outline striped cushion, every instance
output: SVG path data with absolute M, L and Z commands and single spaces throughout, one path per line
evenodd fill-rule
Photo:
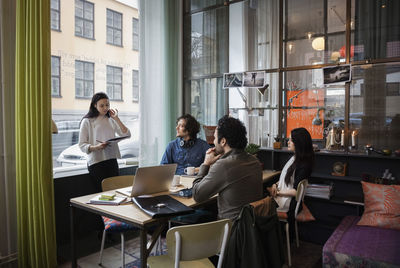
M 102 216 L 103 222 L 104 222 L 105 230 L 108 232 L 122 232 L 130 230 L 134 230 L 137 229 L 137 228 L 129 224 L 112 219 L 104 216 Z

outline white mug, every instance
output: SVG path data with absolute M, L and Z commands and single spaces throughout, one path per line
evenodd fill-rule
M 176 186 L 180 185 L 180 177 L 179 175 L 175 175 L 173 178 L 171 185 L 172 187 L 176 187 Z
M 188 167 L 184 169 L 184 173 L 188 175 L 194 175 L 195 173 L 195 167 Z

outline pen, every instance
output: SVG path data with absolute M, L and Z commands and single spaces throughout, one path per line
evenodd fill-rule
M 103 143 L 103 141 L 95 140 L 98 142 Z

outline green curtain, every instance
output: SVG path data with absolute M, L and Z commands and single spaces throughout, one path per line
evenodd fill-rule
M 182 96 L 178 93 L 181 87 L 179 83 L 180 78 L 179 73 L 181 71 L 179 67 L 180 63 L 179 50 L 181 49 L 180 44 L 180 36 L 181 34 L 179 29 L 180 25 L 180 9 L 181 1 L 168 0 L 164 1 L 163 18 L 164 20 L 162 25 L 163 29 L 165 45 L 163 48 L 164 66 L 164 74 L 163 74 L 165 89 L 165 95 L 163 107 L 164 111 L 163 115 L 166 129 L 162 132 L 166 133 L 163 138 L 166 144 L 175 138 L 176 134 L 176 118 L 180 116 L 181 109 L 180 108 L 181 102 L 179 101 Z
M 15 113 L 16 141 L 16 158 L 18 245 L 18 257 L 19 267 L 57 267 L 56 252 L 54 200 L 52 171 L 51 126 L 50 40 L 50 0 L 17 0 L 16 31 L 16 67 L 15 71 L 16 81 Z

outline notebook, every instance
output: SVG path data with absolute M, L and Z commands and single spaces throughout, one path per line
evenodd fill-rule
M 195 210 L 183 204 L 177 200 L 168 195 L 159 195 L 161 196 L 143 197 L 133 197 L 132 200 L 135 204 L 141 208 L 142 210 L 153 218 L 168 217 L 172 217 L 191 213 Z
M 169 164 L 165 165 L 145 167 L 141 167 L 137 168 L 134 178 L 132 186 L 127 187 L 115 190 L 117 191 L 115 192 L 131 197 L 150 194 L 167 191 L 176 171 L 177 164 Z

